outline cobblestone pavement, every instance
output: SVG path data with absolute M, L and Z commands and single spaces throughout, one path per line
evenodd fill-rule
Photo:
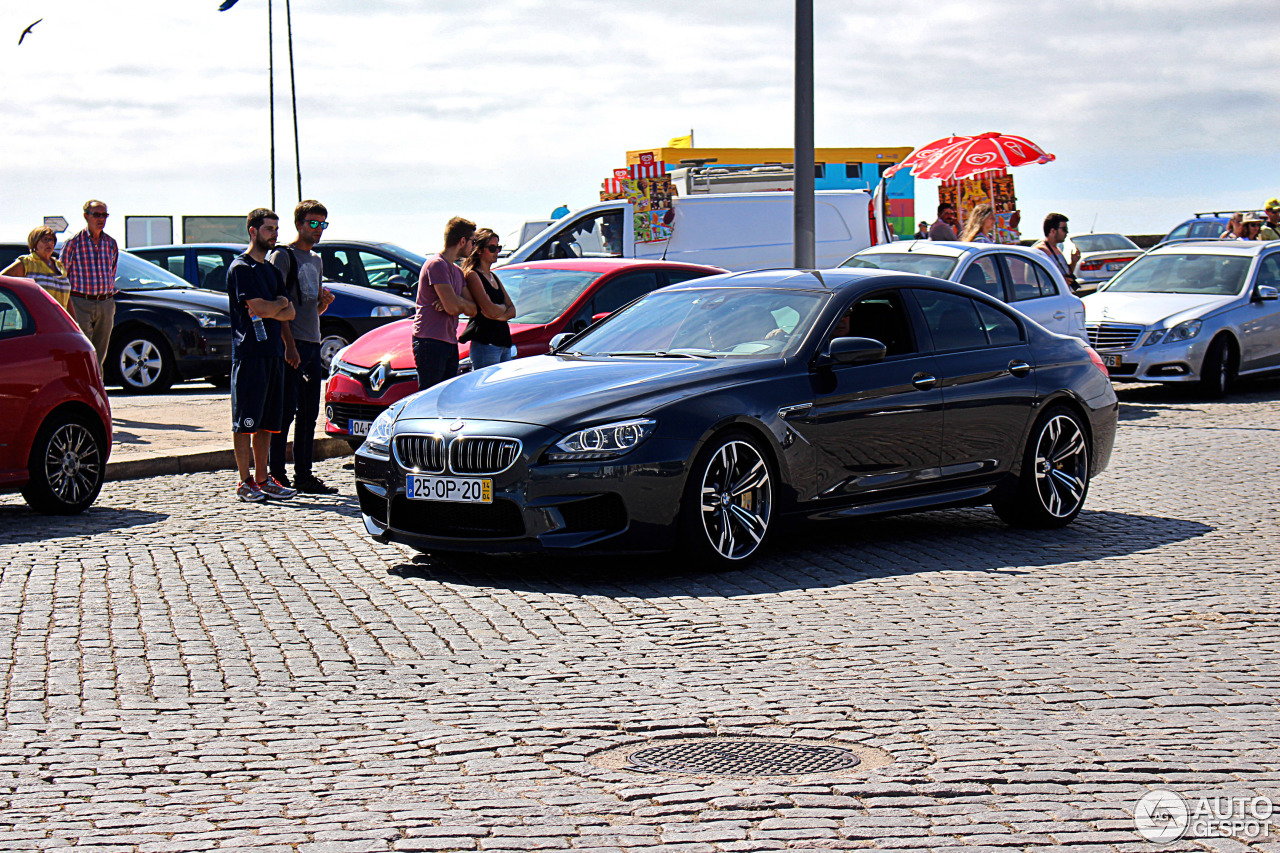
M 1147 790 L 1280 797 L 1280 678 L 1279 493 L 1280 383 L 1269 382 L 1213 405 L 1162 389 L 1127 389 L 1113 467 L 1096 481 L 1085 513 L 1067 530 L 1039 535 L 1003 527 L 988 510 L 947 511 L 880 521 L 798 529 L 750 569 L 706 574 L 661 559 L 557 564 L 533 560 L 438 561 L 368 540 L 356 518 L 349 473 L 334 459 L 320 473 L 345 485 L 340 497 L 261 507 L 232 502 L 232 474 L 216 473 L 108 484 L 98 505 L 79 519 L 41 519 L 10 495 L 0 499 L 0 672 L 4 672 L 0 765 L 0 850 L 171 851 L 226 849 L 336 853 L 383 851 L 590 849 L 689 852 L 845 849 L 1280 850 L 1280 841 L 1185 840 L 1159 849 L 1133 832 L 1132 810 Z M 848 743 L 872 760 L 848 773 L 792 778 L 712 778 L 636 772 L 599 759 L 605 750 L 714 733 Z

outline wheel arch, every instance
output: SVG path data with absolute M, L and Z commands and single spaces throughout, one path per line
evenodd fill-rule
M 41 428 L 52 419 L 59 416 L 73 417 L 88 425 L 106 445 L 109 435 L 107 426 L 103 421 L 101 415 L 89 405 L 79 400 L 67 400 L 52 408 L 44 417 L 37 428 Z
M 705 430 L 690 457 L 690 464 L 701 454 L 708 444 L 728 432 L 736 430 L 743 431 L 759 441 L 767 456 L 767 460 L 779 480 L 776 496 L 784 503 L 789 505 L 794 503 L 794 495 L 786 484 L 790 482 L 789 469 L 786 463 L 783 449 L 777 437 L 767 425 L 758 419 L 746 414 L 737 414 L 722 418 Z

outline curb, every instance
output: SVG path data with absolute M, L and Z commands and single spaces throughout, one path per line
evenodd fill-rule
M 236 469 L 234 451 L 229 448 L 224 450 L 160 456 L 112 462 L 108 461 L 105 478 L 107 482 L 171 475 Z M 351 455 L 355 452 L 345 440 L 337 438 L 317 438 L 314 442 L 314 459 L 320 460 Z M 292 461 L 292 441 L 287 446 L 286 459 Z

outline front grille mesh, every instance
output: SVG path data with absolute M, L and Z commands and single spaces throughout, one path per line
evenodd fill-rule
M 350 431 L 350 420 L 372 421 L 385 410 L 386 406 L 343 403 L 334 403 L 329 405 L 334 414 L 329 419 L 333 426 Z
M 461 436 L 451 443 L 449 453 L 450 468 L 455 474 L 495 474 L 504 471 L 514 463 L 519 453 L 520 444 L 516 439 Z
M 1124 349 L 1132 347 L 1137 341 L 1144 327 L 1102 323 L 1104 324 L 1087 325 L 1086 329 L 1091 346 L 1098 350 L 1109 349 Z
M 430 473 L 443 473 L 445 466 L 445 454 L 443 437 L 436 435 L 400 435 L 395 438 L 395 449 L 398 462 L 405 468 L 416 471 Z

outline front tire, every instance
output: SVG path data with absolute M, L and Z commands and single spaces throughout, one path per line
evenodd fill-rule
M 166 342 L 156 333 L 150 330 L 136 330 L 121 334 L 113 343 L 109 351 L 108 363 L 112 374 L 125 391 L 137 393 L 160 393 L 169 389 L 174 381 L 174 358 Z
M 1014 489 L 993 501 L 993 507 L 1001 519 L 1012 526 L 1043 529 L 1060 528 L 1070 523 L 1081 511 L 1089 488 L 1091 455 L 1087 431 L 1078 414 L 1064 406 L 1053 406 L 1041 416 L 1031 432 L 1024 454 L 1020 476 Z
M 1211 342 L 1201 366 L 1198 388 L 1203 396 L 1210 399 L 1221 399 L 1227 394 L 1235 378 L 1234 352 L 1228 338 L 1220 337 Z
M 105 437 L 80 416 L 54 413 L 38 431 L 29 456 L 28 470 L 29 480 L 22 490 L 23 497 L 31 508 L 43 514 L 68 515 L 80 513 L 94 502 L 105 480 Z
M 741 565 L 756 555 L 765 544 L 771 531 L 775 498 L 774 480 L 767 455 L 756 440 L 748 434 L 736 431 L 715 437 L 698 455 L 689 473 L 681 508 L 681 526 L 683 543 L 694 554 L 718 566 Z

